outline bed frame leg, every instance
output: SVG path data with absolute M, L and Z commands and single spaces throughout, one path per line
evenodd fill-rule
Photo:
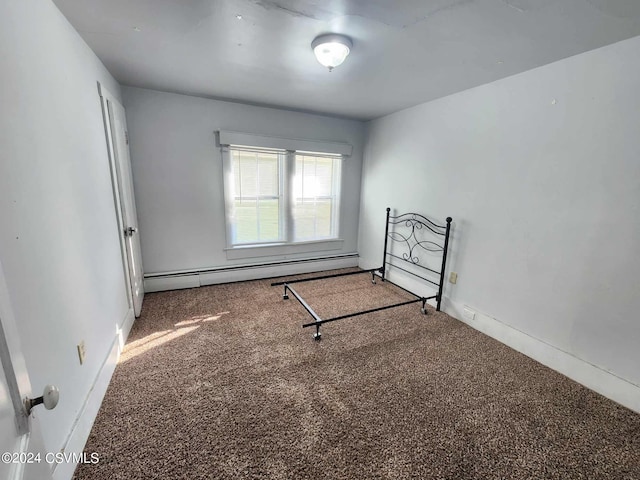
M 319 341 L 321 340 L 320 325 L 316 325 L 316 332 L 313 336 L 314 341 Z
M 421 298 L 422 302 L 421 313 L 425 315 L 427 314 L 426 303 L 426 298 Z
M 372 284 L 376 284 L 376 280 L 374 271 L 371 272 L 372 279 L 371 277 L 371 282 Z
M 284 286 L 283 300 L 287 300 L 289 299 L 288 292 L 288 286 L 286 283 Z

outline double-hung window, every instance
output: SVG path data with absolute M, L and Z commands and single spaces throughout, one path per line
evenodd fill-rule
M 286 158 L 285 153 L 276 151 L 242 148 L 232 148 L 230 151 L 233 186 L 230 224 L 232 245 L 260 244 L 285 241 L 286 237 L 285 229 L 283 220 L 286 216 L 285 211 L 283 172 Z
M 293 241 L 308 241 L 333 238 L 337 237 L 339 213 L 339 195 L 341 172 L 341 157 L 298 152 L 295 155 L 293 179 L 293 192 L 291 200 L 293 204 Z
M 340 202 L 342 155 L 329 153 L 233 145 L 225 147 L 225 189 L 228 243 L 230 248 L 240 247 L 290 245 L 339 239 Z

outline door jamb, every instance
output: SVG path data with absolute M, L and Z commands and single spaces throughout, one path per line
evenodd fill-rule
M 110 172 L 114 202 L 118 226 L 118 236 L 120 245 L 124 275 L 128 301 L 130 310 L 134 310 L 134 305 L 131 279 L 129 275 L 130 270 L 125 239 L 123 234 L 125 226 L 121 208 L 122 202 L 120 194 L 120 184 L 118 179 L 114 141 L 112 133 L 110 116 L 107 101 L 117 101 L 116 97 L 98 82 L 98 90 L 101 102 L 105 131 L 106 144 L 108 153 Z

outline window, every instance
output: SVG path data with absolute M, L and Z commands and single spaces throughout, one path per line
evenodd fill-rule
M 338 239 L 340 185 L 342 156 L 323 153 L 259 148 L 229 145 L 228 150 L 225 187 L 229 241 L 231 247 L 299 243 Z
M 294 241 L 303 241 L 332 238 L 336 238 L 338 214 L 338 197 L 340 181 L 340 159 L 332 156 L 319 156 L 311 154 L 295 154 L 295 169 L 293 193 L 294 209 L 293 208 Z
M 282 220 L 284 216 L 283 207 L 282 169 L 284 162 L 284 154 L 276 152 L 257 151 L 233 149 L 230 153 L 234 178 L 232 236 L 232 244 L 265 243 L 283 241 L 285 237 Z

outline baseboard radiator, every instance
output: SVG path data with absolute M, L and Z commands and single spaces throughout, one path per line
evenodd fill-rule
M 344 268 L 357 267 L 359 257 L 357 253 L 330 256 L 287 260 L 280 261 L 248 264 L 171 272 L 165 272 L 145 274 L 144 279 L 144 286 L 145 292 L 152 292 L 199 287 L 209 285 L 267 278 Z

